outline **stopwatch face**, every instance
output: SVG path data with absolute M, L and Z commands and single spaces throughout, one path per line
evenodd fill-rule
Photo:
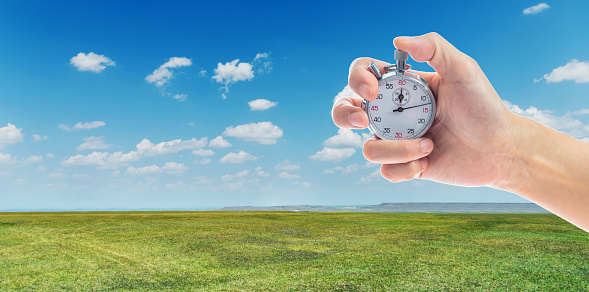
M 378 138 L 389 140 L 398 140 L 415 139 L 420 137 L 425 134 L 433 122 L 435 114 L 435 100 L 427 84 L 412 76 L 407 74 L 386 75 L 379 82 L 379 86 L 377 98 L 373 101 L 365 101 L 364 107 L 370 121 L 369 128 Z

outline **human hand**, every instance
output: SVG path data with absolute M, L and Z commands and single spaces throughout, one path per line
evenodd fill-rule
M 375 137 L 368 140 L 363 147 L 364 156 L 370 161 L 381 164 L 381 175 L 392 182 L 410 180 L 416 177 L 461 186 L 493 186 L 503 179 L 505 167 L 511 163 L 510 151 L 514 145 L 515 125 L 519 121 L 503 103 L 478 65 L 473 59 L 459 51 L 437 33 L 431 33 L 422 36 L 414 37 L 399 37 L 394 40 L 396 49 L 408 52 L 416 62 L 427 62 L 437 72 L 418 72 L 427 82 L 437 99 L 437 110 L 434 123 L 424 137 L 414 140 L 381 140 Z M 375 99 L 378 91 L 378 81 L 368 69 L 369 63 L 376 62 L 381 70 L 387 63 L 369 58 L 358 58 L 351 64 L 349 78 L 349 87 L 364 99 L 371 101 Z M 368 118 L 362 107 L 362 98 L 344 97 L 335 102 L 332 113 L 333 119 L 336 125 L 343 128 L 362 129 L 368 126 Z

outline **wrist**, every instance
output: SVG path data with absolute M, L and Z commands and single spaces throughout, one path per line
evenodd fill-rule
M 518 194 L 524 189 L 529 182 L 530 175 L 527 171 L 535 166 L 530 165 L 534 163 L 535 144 L 530 142 L 538 139 L 538 137 L 542 137 L 541 129 L 537 127 L 539 124 L 533 120 L 511 113 L 510 119 L 512 127 L 510 129 L 508 141 L 501 151 L 503 159 L 500 166 L 500 171 L 497 178 L 489 187 L 506 191 Z

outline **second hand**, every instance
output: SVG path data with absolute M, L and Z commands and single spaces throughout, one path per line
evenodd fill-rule
M 397 108 L 399 109 L 393 110 L 393 112 L 403 112 L 404 110 L 413 108 L 418 107 L 424 106 L 430 104 L 432 104 L 430 103 L 432 102 L 420 105 L 405 108 L 401 107 Z

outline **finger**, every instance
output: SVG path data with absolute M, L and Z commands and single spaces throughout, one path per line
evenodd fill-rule
M 429 72 L 413 70 L 411 70 L 409 71 L 415 73 L 423 78 L 429 84 L 434 83 L 435 81 L 436 76 L 438 76 L 439 75 L 435 72 Z
M 428 164 L 428 157 L 423 157 L 423 158 L 405 163 L 401 164 L 382 164 L 380 171 L 382 176 L 386 179 L 392 182 L 398 182 L 411 180 L 415 178 L 420 178 L 422 173 L 426 168 Z
M 415 73 L 424 79 L 428 84 L 428 86 L 432 91 L 435 96 L 437 96 L 437 92 L 439 84 L 439 74 L 435 72 L 427 72 L 421 71 L 411 70 L 411 72 Z
M 384 66 L 389 64 L 379 60 L 365 57 L 363 58 L 359 58 L 353 61 L 350 67 L 350 70 L 348 83 L 351 89 L 363 98 L 371 101 L 375 99 L 377 94 L 378 88 L 378 82 L 375 76 L 373 75 L 368 66 L 372 63 L 376 63 L 380 70 L 384 73 Z
M 334 104 L 332 111 L 332 117 L 334 122 L 337 126 L 341 128 L 362 129 L 367 127 L 369 122 L 368 117 L 364 110 L 362 108 L 363 99 L 358 97 L 344 97 L 338 99 Z
M 467 66 L 476 64 L 473 59 L 461 52 L 441 36 L 436 33 L 429 33 L 424 35 L 415 37 L 398 37 L 394 39 L 394 44 L 397 49 L 408 52 L 415 61 L 422 62 L 427 62 L 431 66 L 444 78 L 448 78 L 458 80 L 471 73 L 471 68 Z
M 405 163 L 422 158 L 430 154 L 434 147 L 432 140 L 428 138 L 423 138 L 412 140 L 383 140 L 375 138 L 371 138 L 365 142 L 363 149 L 363 153 L 366 159 L 372 162 L 383 164 L 394 164 Z

